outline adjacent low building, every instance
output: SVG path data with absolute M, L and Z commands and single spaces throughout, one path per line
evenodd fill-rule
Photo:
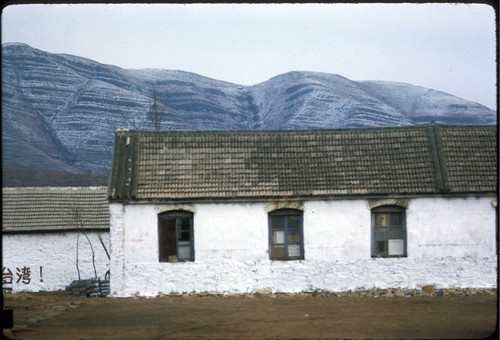
M 73 280 L 97 278 L 104 279 L 109 268 L 109 206 L 106 195 L 107 187 L 15 187 L 17 188 L 2 188 L 2 281 L 4 290 L 15 292 L 22 291 L 49 291 L 64 290 Z
M 497 283 L 497 131 L 496 126 L 455 126 L 430 124 L 410 127 L 348 129 L 265 131 L 166 131 L 158 132 L 117 130 L 110 183 L 111 294 L 115 296 L 153 296 L 172 293 L 211 291 L 221 293 L 246 293 L 269 287 L 273 292 L 293 292 L 317 290 L 341 291 L 374 288 L 415 288 L 431 285 L 442 288 L 456 287 L 495 288 Z

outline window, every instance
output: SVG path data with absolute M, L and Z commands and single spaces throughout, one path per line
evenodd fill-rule
M 275 210 L 269 214 L 269 237 L 270 259 L 273 260 L 297 260 L 304 259 L 302 211 L 289 209 Z
M 194 261 L 194 248 L 193 225 L 193 214 L 189 212 L 180 211 L 170 212 L 159 214 L 159 224 L 158 228 L 159 238 L 159 262 L 177 262 Z
M 397 206 L 383 206 L 372 209 L 372 257 L 399 257 L 406 256 L 406 226 L 405 209 Z

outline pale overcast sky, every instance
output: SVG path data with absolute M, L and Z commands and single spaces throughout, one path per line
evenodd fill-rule
M 495 12 L 492 7 L 482 4 L 158 4 L 107 4 L 35 5 L 9 5 L 2 12 L 2 42 L 21 42 L 44 51 L 77 55 L 124 68 L 154 68 L 189 71 L 208 77 L 244 85 L 253 85 L 285 72 L 297 70 L 338 74 L 353 80 L 382 80 L 403 82 L 443 91 L 497 109 Z

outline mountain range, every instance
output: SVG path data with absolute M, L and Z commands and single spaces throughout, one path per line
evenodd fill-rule
M 2 154 L 3 168 L 16 168 L 50 170 L 105 176 L 109 175 L 115 128 L 154 129 L 158 124 L 162 130 L 291 129 L 369 127 L 411 125 L 431 122 L 453 124 L 497 124 L 496 112 L 482 105 L 439 91 L 403 83 L 380 81 L 352 81 L 340 75 L 300 71 L 285 73 L 255 85 L 245 86 L 222 81 L 183 71 L 154 69 L 125 69 L 72 55 L 48 53 L 20 43 L 2 44 Z M 152 118 L 152 113 L 157 113 L 159 118 Z

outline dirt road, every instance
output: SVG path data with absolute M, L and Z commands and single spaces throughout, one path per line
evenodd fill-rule
M 232 296 L 228 297 L 210 296 L 168 296 L 151 299 L 141 298 L 69 298 L 60 293 L 19 293 L 5 295 L 5 307 L 14 310 L 14 328 L 5 330 L 3 334 L 13 339 L 99 339 L 232 338 L 260 339 L 277 338 L 321 338 L 336 339 L 341 338 L 362 339 L 385 338 L 422 339 L 439 338 L 456 339 L 488 337 L 494 333 L 497 319 L 497 297 L 489 295 L 424 297 L 336 297 L 314 296 Z

